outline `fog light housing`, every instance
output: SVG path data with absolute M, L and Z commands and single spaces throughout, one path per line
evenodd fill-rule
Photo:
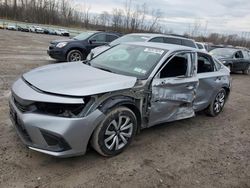
M 65 150 L 70 150 L 71 148 L 67 142 L 60 136 L 59 135 L 55 135 L 55 134 L 44 130 L 40 130 L 45 140 L 48 145 L 48 150 L 58 152 L 67 151 Z

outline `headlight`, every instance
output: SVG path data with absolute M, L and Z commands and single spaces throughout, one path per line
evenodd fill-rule
M 67 42 L 61 42 L 57 44 L 56 47 L 61 48 L 62 48 L 67 45 Z
M 221 62 L 224 64 L 227 62 L 225 60 Z
M 75 118 L 79 117 L 85 106 L 85 104 L 67 104 L 49 103 L 37 103 L 35 104 L 38 113 L 43 113 L 49 115 L 59 116 L 60 117 Z

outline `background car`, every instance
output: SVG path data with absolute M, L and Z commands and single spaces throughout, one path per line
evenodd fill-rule
M 206 43 L 196 42 L 197 47 L 201 50 L 205 52 L 209 51 L 208 50 L 208 45 L 204 44 Z
M 229 48 L 216 48 L 218 49 L 211 50 L 210 53 L 211 54 L 219 59 L 223 64 L 229 68 L 231 72 L 241 71 L 245 74 L 250 74 L 250 55 L 249 51 L 245 49 Z
M 87 58 L 87 60 L 89 60 L 106 50 L 115 45 L 126 42 L 155 42 L 164 43 L 181 45 L 190 47 L 194 48 L 198 48 L 196 45 L 194 40 L 179 36 L 169 35 L 156 34 L 148 33 L 131 33 L 133 34 L 128 34 L 121 37 L 115 40 L 107 45 L 98 47 L 93 49 L 90 53 Z
M 17 30 L 18 29 L 16 25 L 8 25 L 6 28 L 6 29 L 11 30 Z
M 209 116 L 218 116 L 222 111 L 230 92 L 231 82 L 229 70 L 218 61 L 208 54 L 196 49 L 183 46 L 148 42 L 141 43 L 128 43 L 115 46 L 91 60 L 88 65 L 81 62 L 67 63 L 49 65 L 35 69 L 25 74 L 13 84 L 10 100 L 10 109 L 11 119 L 21 139 L 30 149 L 58 157 L 66 157 L 84 154 L 89 144 L 100 154 L 104 156 L 116 156 L 127 148 L 137 133 L 142 129 L 151 127 L 158 124 L 193 117 L 197 111 L 205 110 Z
M 29 27 L 30 31 L 31 32 L 40 33 L 44 33 L 44 29 L 38 26 L 31 26 Z
M 67 30 L 63 29 L 57 29 L 59 30 L 55 30 L 55 31 L 57 35 L 66 36 L 70 36 L 70 34 Z
M 71 39 L 67 39 L 61 40 L 51 41 L 49 48 L 47 52 L 50 57 L 61 61 L 68 61 L 68 62 L 85 60 L 91 49 L 92 49 L 99 46 L 107 44 L 115 39 L 116 39 L 121 35 L 118 33 L 107 32 L 93 31 L 88 31 L 90 32 L 85 32 Z
M 45 30 L 44 28 L 44 34 L 55 35 L 57 35 L 56 30 L 50 28 L 46 28 Z
M 22 26 L 18 25 L 18 27 L 17 25 L 18 31 L 27 32 L 29 32 L 30 31 L 28 27 L 26 26 Z

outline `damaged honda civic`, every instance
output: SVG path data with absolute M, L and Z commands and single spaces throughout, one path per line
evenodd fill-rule
M 209 116 L 217 116 L 222 111 L 231 89 L 231 81 L 229 69 L 216 59 L 205 52 L 189 47 L 168 44 L 140 42 L 136 43 L 125 43 L 113 47 L 88 62 L 80 62 L 56 64 L 40 67 L 22 75 L 12 86 L 9 103 L 10 107 L 10 117 L 17 132 L 24 144 L 30 149 L 57 157 L 68 157 L 84 154 L 90 145 L 99 153 L 104 156 L 115 156 L 127 148 L 137 133 L 141 130 L 161 123 L 194 117 L 196 112 L 204 110 Z

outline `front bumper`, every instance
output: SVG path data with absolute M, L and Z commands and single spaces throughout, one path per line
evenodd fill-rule
M 12 95 L 9 100 L 10 110 L 10 116 L 13 124 L 19 136 L 24 144 L 31 149 L 47 154 L 58 157 L 67 157 L 80 155 L 85 154 L 89 140 L 94 130 L 103 119 L 104 119 L 105 115 L 100 111 L 98 109 L 89 114 L 88 116 L 80 118 L 66 118 L 43 114 L 39 114 L 34 112 L 22 112 L 19 106 Z M 21 98 L 20 94 L 17 98 Z M 13 95 L 17 95 L 14 92 Z M 46 137 L 49 136 L 50 138 Z
M 63 61 L 67 60 L 66 59 L 66 53 L 63 49 L 59 49 L 52 45 L 50 45 L 48 51 L 47 49 L 47 53 L 51 58 Z

